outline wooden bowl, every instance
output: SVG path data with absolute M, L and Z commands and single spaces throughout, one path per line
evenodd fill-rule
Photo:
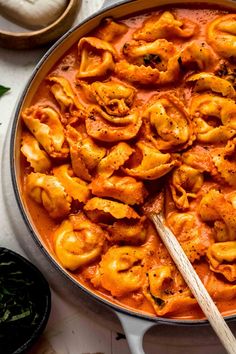
M 4 31 L 0 29 L 0 47 L 4 47 L 4 48 L 21 50 L 22 49 L 29 49 L 41 46 L 47 43 L 54 41 L 67 31 L 71 26 L 75 18 L 79 4 L 79 0 L 69 0 L 67 6 L 64 11 L 58 19 L 46 27 L 42 29 L 34 31 L 24 32 L 14 32 Z

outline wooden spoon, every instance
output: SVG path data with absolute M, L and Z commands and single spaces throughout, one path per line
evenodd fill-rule
M 154 224 L 161 238 L 169 253 L 188 286 L 198 302 L 198 303 L 226 350 L 230 354 L 236 354 L 236 339 L 210 296 L 197 274 L 182 248 L 177 239 L 171 231 L 165 224 L 163 213 L 164 199 L 164 194 L 161 192 L 155 199 L 144 206 L 144 212 Z

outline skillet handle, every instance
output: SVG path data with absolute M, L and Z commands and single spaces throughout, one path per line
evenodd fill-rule
M 157 323 L 153 322 L 128 315 L 115 311 L 115 312 L 119 319 L 121 323 L 124 330 L 129 347 L 131 354 L 145 354 L 144 350 L 143 349 L 143 337 L 146 331 Z

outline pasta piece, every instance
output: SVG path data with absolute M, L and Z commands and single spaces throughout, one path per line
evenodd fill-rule
M 170 187 L 173 199 L 177 208 L 182 209 L 188 209 L 190 205 L 189 198 L 197 198 L 197 193 L 201 188 L 204 182 L 203 173 L 199 172 L 198 170 L 187 165 L 184 164 L 173 171 L 170 183 Z
M 135 221 L 130 220 L 126 221 L 120 220 L 116 222 L 112 225 L 107 228 L 108 231 L 110 236 L 109 235 L 109 240 L 112 242 L 117 242 L 135 245 L 137 245 L 144 242 L 146 238 L 147 232 L 145 222 L 146 218 L 142 217 L 137 223 L 136 219 Z
M 122 36 L 128 31 L 128 27 L 124 24 L 122 23 L 116 22 L 111 18 L 105 18 L 102 22 L 98 29 L 97 31 L 96 29 L 96 37 L 100 38 L 102 40 L 109 42 L 111 42 L 117 39 Z
M 64 130 L 60 120 L 60 114 L 50 107 L 44 107 L 32 106 L 26 109 L 22 114 L 24 122 L 28 128 L 38 141 L 43 147 L 49 155 L 55 158 L 64 158 L 68 156 L 69 150 L 65 139 Z
M 144 253 L 140 248 L 127 246 L 120 247 L 112 246 L 102 257 L 102 259 L 99 265 L 100 281 L 101 286 L 105 289 L 109 291 L 113 296 L 117 297 L 121 297 L 137 290 L 142 287 L 143 282 L 144 278 L 144 273 L 142 265 L 143 261 Z M 92 280 L 93 284 L 95 282 Z
M 231 99 L 215 96 L 207 94 L 203 94 L 194 98 L 191 103 L 190 111 L 192 116 L 195 117 L 197 140 L 207 143 L 213 143 L 224 142 L 226 141 L 236 134 L 236 121 L 235 117 L 236 111 L 236 103 Z M 213 117 L 216 119 L 211 122 L 208 117 Z M 219 122 L 222 125 L 218 126 Z
M 106 233 L 100 226 L 93 223 L 88 219 L 86 217 L 83 213 L 80 213 L 75 215 L 71 215 L 68 219 L 63 221 L 61 225 L 57 228 L 54 234 L 54 247 L 56 255 L 64 268 L 74 271 L 80 267 L 88 264 L 97 259 L 101 255 Z
M 71 112 L 75 109 L 79 110 L 83 112 L 84 110 L 84 106 L 80 103 L 76 94 L 73 90 L 68 80 L 63 77 L 59 76 L 51 76 L 47 79 L 54 84 L 50 87 L 50 89 L 60 106 L 62 112 L 64 112 L 67 110 Z
M 180 243 L 184 251 L 189 259 L 192 263 L 197 260 L 206 255 L 207 250 L 213 241 L 213 234 L 211 228 L 197 218 L 195 213 L 191 212 L 185 213 L 173 212 L 167 219 L 167 223 Z
M 214 176 L 216 174 L 215 170 L 216 170 L 211 154 L 207 149 L 199 145 L 197 145 L 193 147 L 188 151 L 183 153 L 182 156 L 182 161 L 186 164 L 199 171 L 200 172 L 206 172 L 210 173 Z
M 96 197 L 94 197 L 89 200 L 84 207 L 84 209 L 87 213 L 92 221 L 97 222 L 100 218 L 108 216 L 112 217 L 116 219 L 125 219 L 123 218 L 132 219 L 139 219 L 140 217 L 132 208 L 125 204 L 109 200 Z
M 211 22 L 208 27 L 207 32 L 207 41 L 217 53 L 223 57 L 227 58 L 236 57 L 236 14 L 227 14 L 229 15 L 220 16 Z
M 191 306 L 196 303 L 196 301 L 190 292 L 182 277 L 178 271 L 172 266 L 164 265 L 150 270 L 148 273 L 148 278 L 146 288 L 145 286 L 144 294 L 147 299 L 152 305 L 155 311 L 158 316 L 162 316 L 170 313 L 177 312 L 184 306 L 185 308 Z
M 214 222 L 215 237 L 216 241 L 224 242 L 225 241 L 232 241 L 236 240 L 236 210 L 231 201 L 227 200 L 223 194 L 216 190 L 212 189 L 206 194 L 205 194 L 200 203 L 199 208 L 199 212 L 201 217 L 203 221 L 210 222 Z
M 212 272 L 210 272 L 209 276 L 208 276 L 204 278 L 208 280 L 204 284 L 207 290 L 211 296 L 215 301 L 222 301 L 222 299 L 225 301 L 235 299 L 236 295 L 236 284 L 230 283 L 225 281 L 224 277 L 222 277 L 216 276 L 216 274 Z
M 195 40 L 197 41 L 193 41 L 185 46 L 178 57 L 178 61 L 180 68 L 181 71 L 194 70 L 199 70 L 204 71 L 209 69 L 213 67 L 217 64 L 217 60 L 214 54 L 211 49 L 205 42 Z
M 124 168 L 124 170 L 128 175 L 136 177 L 143 179 L 152 180 L 159 178 L 168 173 L 173 167 L 177 165 L 177 161 L 172 159 L 170 154 L 166 153 L 166 154 L 160 152 L 160 151 L 144 142 L 140 141 L 136 145 L 140 150 L 142 154 L 142 160 L 140 164 L 136 167 L 130 168 Z
M 133 102 L 136 91 L 134 88 L 126 85 L 124 85 L 115 81 L 101 82 L 94 82 L 90 85 L 81 81 L 79 83 L 82 87 L 87 96 L 90 101 L 97 103 L 110 115 L 115 116 L 124 116 L 128 114 L 131 106 Z
M 151 84 L 155 84 L 159 82 L 160 75 L 160 71 L 158 69 L 147 66 L 147 67 L 143 65 L 140 66 L 128 63 L 126 60 L 122 60 L 115 64 L 115 74 L 120 78 L 128 81 L 132 83 L 145 84 L 143 85 Z
M 232 241 L 230 242 L 225 242 L 215 243 L 209 247 L 207 254 L 208 259 L 210 263 L 210 269 L 215 272 L 223 274 L 226 279 L 231 282 L 235 281 L 236 279 L 236 241 Z
M 94 179 L 90 185 L 91 190 L 93 194 L 99 197 L 110 197 L 118 200 L 126 204 L 130 205 L 139 204 L 143 203 L 144 197 L 148 194 L 142 182 L 137 182 L 134 178 L 125 176 L 126 177 L 114 176 L 109 177 L 103 176 L 99 176 Z
M 144 40 L 149 42 L 153 42 L 155 40 L 159 38 L 171 38 L 176 37 L 185 38 L 189 38 L 198 32 L 198 25 L 187 18 L 178 20 L 175 17 L 171 12 L 165 11 L 159 16 L 154 16 L 150 17 L 144 22 L 142 27 L 133 33 L 133 38 L 136 40 Z
M 150 66 L 154 68 L 158 68 L 158 70 L 163 71 L 167 70 L 167 67 L 169 59 L 170 58 L 175 55 L 176 51 L 174 44 L 164 39 L 159 39 L 151 43 L 147 43 L 143 41 L 137 41 L 131 40 L 130 42 L 126 42 L 123 47 L 123 54 L 127 57 L 129 62 L 140 66 L 141 65 Z
M 119 117 L 111 116 L 104 112 L 99 106 L 91 105 L 88 111 L 88 115 L 85 122 L 86 126 L 87 132 L 91 137 L 96 139 L 100 141 L 109 142 L 115 142 L 123 140 L 129 140 L 137 135 L 142 124 L 142 121 L 140 113 L 138 110 L 131 110 L 128 116 L 123 117 Z
M 112 71 L 114 68 L 114 59 L 117 58 L 117 53 L 113 46 L 109 43 L 103 40 L 99 39 L 95 37 L 84 37 L 79 40 L 78 46 L 78 53 L 80 65 L 76 76 L 80 79 L 81 78 L 98 77 L 106 75 L 108 71 Z
M 236 142 L 234 138 L 234 141 L 228 141 L 228 142 L 225 148 L 217 148 L 212 151 L 212 159 L 218 171 L 223 179 L 230 185 L 234 187 L 236 187 L 236 163 L 235 159 L 236 147 Z
M 53 168 L 53 173 L 61 183 L 65 189 L 66 193 L 75 200 L 77 200 L 84 203 L 88 200 L 90 195 L 90 191 L 86 182 L 77 177 L 75 177 L 70 165 L 68 164 L 64 164 Z
M 51 168 L 51 163 L 50 159 L 45 151 L 41 149 L 38 142 L 31 134 L 27 132 L 23 132 L 22 134 L 21 151 L 22 153 L 26 158 L 32 168 L 33 168 L 34 172 L 40 172 L 44 173 L 49 171 Z
M 90 172 L 95 169 L 101 159 L 105 156 L 106 152 L 106 148 L 98 146 L 86 133 L 83 134 L 74 128 L 68 125 L 67 127 L 66 134 L 67 140 L 69 144 L 70 148 L 70 154 L 72 166 L 75 175 L 87 181 L 90 181 L 92 177 Z
M 182 102 L 178 100 L 175 96 L 168 94 L 161 94 L 159 95 L 154 95 L 148 103 L 143 115 L 147 122 L 147 133 L 150 137 L 151 140 L 159 150 L 168 150 L 173 148 L 178 149 L 182 149 L 191 144 L 194 139 L 192 122 L 191 122 Z M 151 127 L 154 131 L 152 133 Z
M 213 53 L 207 45 L 203 42 L 193 41 L 185 47 L 178 53 L 166 56 L 165 61 L 161 63 L 158 55 L 150 53 L 145 56 L 144 53 L 145 48 L 152 49 L 155 43 L 143 45 L 143 51 L 142 50 L 142 46 L 136 49 L 138 53 L 143 52 L 142 62 L 146 62 L 148 66 L 141 64 L 139 65 L 127 62 L 126 60 L 119 61 L 115 66 L 115 74 L 122 79 L 135 83 L 147 85 L 147 84 L 164 85 L 170 83 L 174 83 L 180 79 L 183 74 L 189 70 L 206 70 L 215 65 L 216 61 Z M 166 41 L 165 43 L 170 43 Z M 168 48 L 170 48 L 168 44 Z
M 51 176 L 39 173 L 30 173 L 26 178 L 26 182 L 25 187 L 26 193 L 36 202 L 43 205 L 43 206 L 47 211 L 50 217 L 55 218 L 62 218 L 67 216 L 70 211 L 71 198 L 66 192 L 63 185 L 60 182 L 55 176 Z
M 105 178 L 109 177 L 117 170 L 128 160 L 130 156 L 134 151 L 127 143 L 121 142 L 120 142 L 111 149 L 107 156 L 102 159 L 99 163 L 97 167 L 97 173 Z
M 228 81 L 213 74 L 205 72 L 200 73 L 189 76 L 186 81 L 189 82 L 196 82 L 195 87 L 194 87 L 196 92 L 200 91 L 209 90 L 209 89 L 215 92 L 220 93 L 225 97 L 225 96 L 231 98 L 235 97 L 236 93 L 234 88 L 231 82 Z

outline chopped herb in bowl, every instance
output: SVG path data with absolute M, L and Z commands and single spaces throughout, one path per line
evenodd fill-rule
M 5 354 L 18 354 L 23 353 L 34 343 L 45 327 L 50 313 L 51 301 L 50 289 L 46 280 L 37 268 L 27 260 L 18 254 L 5 248 L 0 248 L 0 344 L 1 352 Z

